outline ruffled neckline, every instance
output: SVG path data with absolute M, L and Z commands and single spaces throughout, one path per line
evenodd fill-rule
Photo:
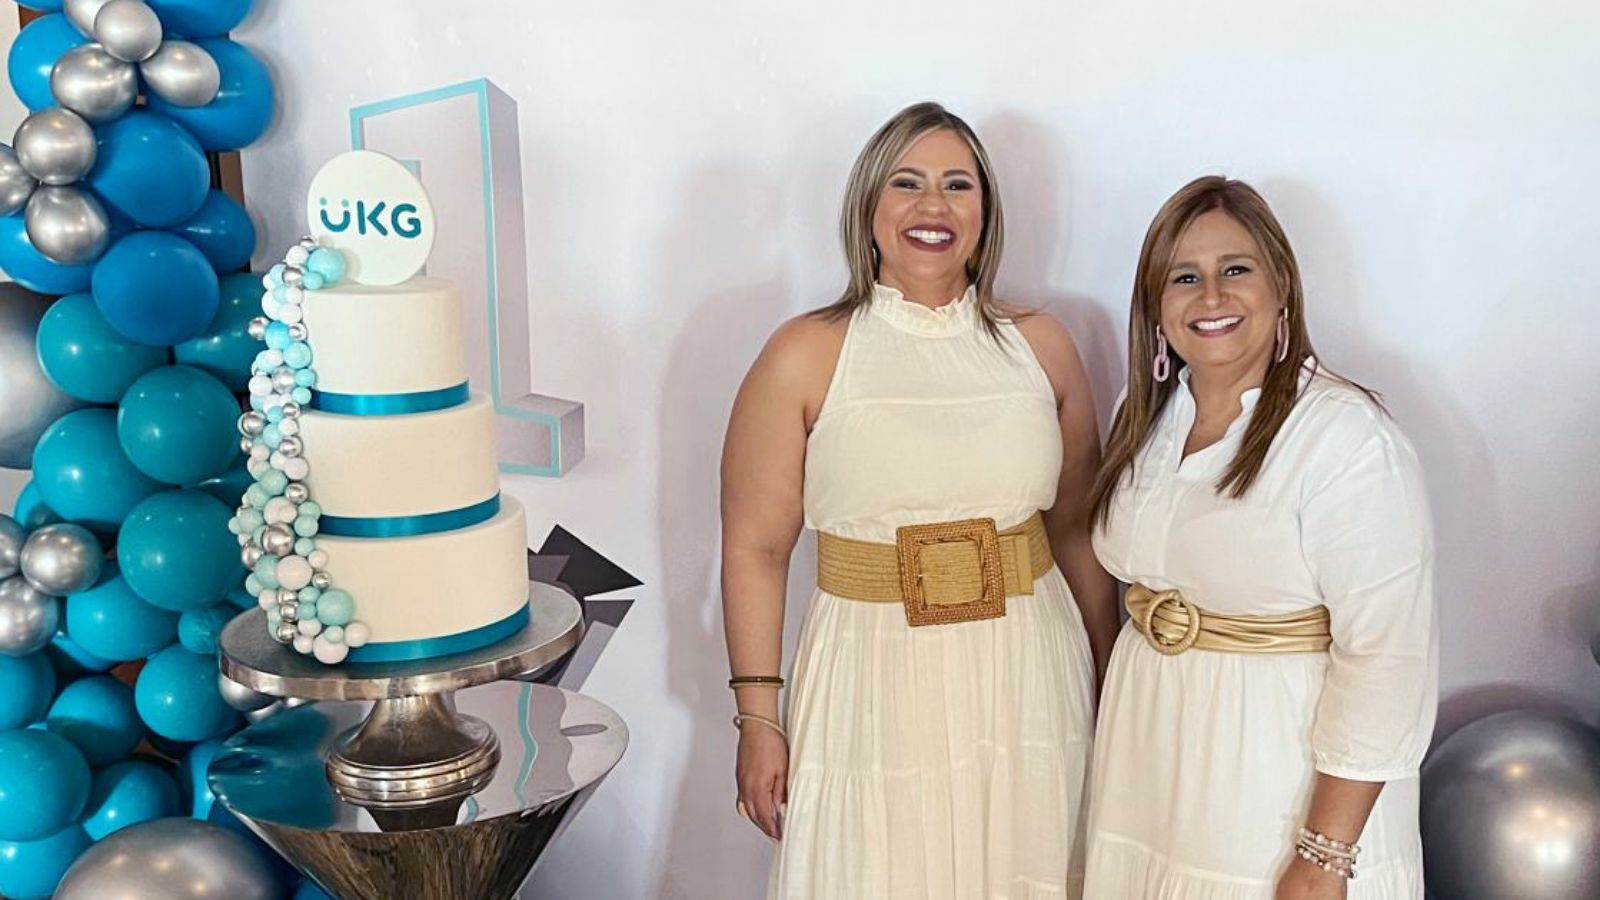
M 875 285 L 870 306 L 871 312 L 879 316 L 898 329 L 922 336 L 942 337 L 965 333 L 971 330 L 977 320 L 976 288 L 969 286 L 962 295 L 938 307 L 931 307 L 905 298 L 904 294 L 898 289 L 880 283 Z

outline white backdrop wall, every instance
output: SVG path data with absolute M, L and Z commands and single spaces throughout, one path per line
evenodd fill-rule
M 585 688 L 626 717 L 634 735 L 630 753 L 530 882 L 528 897 L 738 899 L 758 895 L 769 847 L 732 814 L 732 732 L 718 617 L 716 475 L 721 433 L 737 382 L 767 334 L 784 318 L 832 299 L 843 282 L 835 225 L 841 187 L 855 152 L 880 121 L 909 101 L 936 97 L 973 122 L 997 162 L 1009 219 L 1003 295 L 1047 307 L 1070 325 L 1089 365 L 1103 419 L 1118 387 L 1131 273 L 1145 225 L 1164 197 L 1193 176 L 1217 171 L 1255 182 L 1283 218 L 1306 273 L 1312 331 L 1327 362 L 1383 392 L 1427 463 L 1438 532 L 1446 698 L 1441 735 L 1482 712 L 1519 704 L 1562 705 L 1593 721 L 1600 706 L 1600 675 L 1586 643 L 1600 623 L 1600 469 L 1586 443 L 1598 431 L 1593 210 L 1600 201 L 1600 58 L 1592 53 L 1600 9 L 1587 2 L 1320 3 L 995 0 L 991 2 L 611 3 L 262 0 L 236 37 L 262 51 L 277 77 L 281 112 L 265 139 L 245 154 L 246 195 L 263 232 L 263 266 L 298 235 L 308 177 L 325 158 L 348 148 L 350 107 L 482 77 L 513 99 L 519 112 L 534 390 L 586 404 L 588 457 L 562 479 L 508 475 L 506 488 L 528 504 L 534 545 L 558 522 L 643 579 L 646 587 Z M 790 632 L 802 611 L 811 556 L 805 543 L 796 558 Z

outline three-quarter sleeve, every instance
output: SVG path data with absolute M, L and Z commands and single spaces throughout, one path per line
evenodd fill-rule
M 1329 669 L 1315 715 L 1311 742 L 1316 770 L 1326 774 L 1358 781 L 1386 781 L 1415 776 L 1429 744 L 1435 720 L 1438 688 L 1434 582 L 1434 542 L 1421 470 L 1412 448 L 1389 422 L 1367 418 L 1362 429 L 1367 435 L 1303 500 L 1301 510 L 1301 546 L 1330 614 L 1332 639 Z

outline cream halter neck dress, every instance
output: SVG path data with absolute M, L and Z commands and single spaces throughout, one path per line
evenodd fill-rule
M 785 834 L 773 863 L 768 897 L 789 900 L 1052 900 L 1080 895 L 1084 782 L 1093 726 L 1091 652 L 1078 610 L 1060 572 L 1053 567 L 1036 581 L 1032 596 L 1010 597 L 1004 618 L 912 628 L 901 604 L 860 602 L 816 591 L 807 614 L 791 675 L 789 790 Z M 821 532 L 892 545 L 898 526 L 991 516 L 1002 531 L 1053 503 L 1062 460 L 1061 438 L 1051 385 L 1025 340 L 1011 323 L 1002 323 L 999 344 L 983 329 L 972 291 L 937 310 L 918 305 L 882 285 L 852 321 L 822 410 L 808 440 L 804 482 L 805 524 Z

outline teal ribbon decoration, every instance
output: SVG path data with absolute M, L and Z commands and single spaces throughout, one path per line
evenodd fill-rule
M 391 517 L 348 517 L 323 514 L 319 520 L 320 534 L 340 537 L 385 538 L 425 535 L 468 527 L 487 521 L 497 515 L 501 507 L 500 493 L 486 500 L 463 508 L 427 514 Z
M 349 394 L 313 391 L 309 408 L 335 414 L 369 416 L 413 414 L 441 410 L 466 403 L 469 398 L 468 382 L 436 390 L 393 394 Z
M 367 644 L 349 651 L 346 661 L 356 663 L 389 663 L 434 658 L 472 651 L 508 638 L 526 626 L 530 619 L 529 606 L 525 604 L 513 614 L 490 624 L 452 635 L 416 640 Z

